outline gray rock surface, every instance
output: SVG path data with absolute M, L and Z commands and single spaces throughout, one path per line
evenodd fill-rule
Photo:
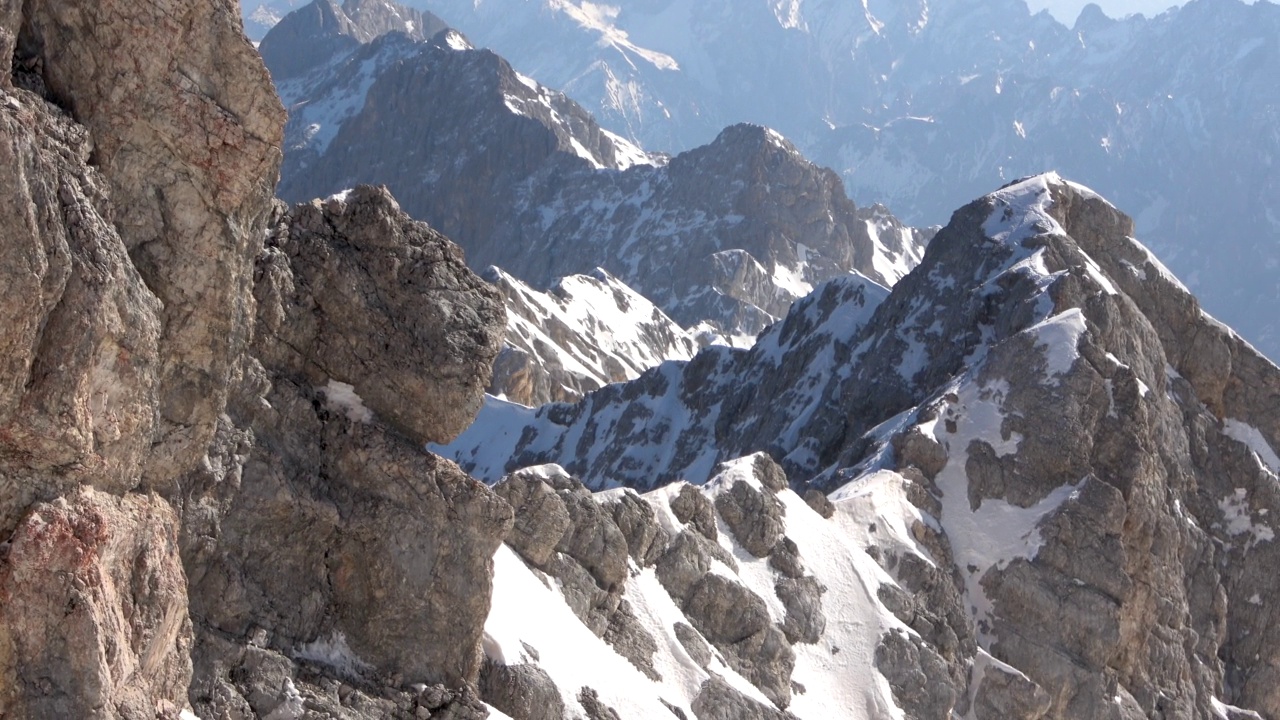
M 551 678 L 539 667 L 531 664 L 503 665 L 487 661 L 482 668 L 479 681 L 479 692 L 484 701 L 517 720 L 562 720 L 565 716 L 565 704 Z
M 560 542 L 573 523 L 564 501 L 552 487 L 536 476 L 518 472 L 511 474 L 493 488 L 495 492 L 512 506 L 514 514 L 514 526 L 505 541 L 528 562 L 537 567 L 542 567 L 547 565 Z
M 737 480 L 729 491 L 718 495 L 715 502 L 716 509 L 737 541 L 749 552 L 757 557 L 767 557 L 780 540 L 785 526 L 782 519 L 784 512 L 781 504 L 770 491 L 757 490 L 744 480 Z
M 85 486 L 56 500 L 33 506 L 6 541 L 0 563 L 0 712 L 9 717 L 153 717 L 162 706 L 175 712 L 186 705 L 187 688 L 191 680 L 192 626 L 187 614 L 187 584 L 174 540 L 178 532 L 178 519 L 172 508 L 155 494 L 132 493 L 123 498 Z
M 694 716 L 700 720 L 782 720 L 786 715 L 753 699 L 745 697 L 718 676 L 714 676 L 704 683 L 693 705 Z
M 456 260 L 456 249 L 424 226 L 409 221 L 382 190 L 358 188 L 349 200 L 302 206 L 278 216 L 273 239 L 259 257 L 256 292 L 259 321 L 253 351 L 263 362 L 245 359 L 246 373 L 230 418 L 252 431 L 252 447 L 234 449 L 226 465 L 238 464 L 239 493 L 222 500 L 226 487 L 215 478 L 191 478 L 192 506 L 223 501 L 222 517 L 206 512 L 205 536 L 189 545 L 185 557 L 193 590 L 192 616 L 207 631 L 243 638 L 265 630 L 265 646 L 287 655 L 305 647 L 337 647 L 338 664 L 366 667 L 404 682 L 460 686 L 478 677 L 480 630 L 487 612 L 493 553 L 512 525 L 510 505 L 448 462 L 419 450 L 411 437 L 446 437 L 465 421 L 461 410 L 477 401 L 485 380 L 476 352 L 494 356 L 502 321 L 500 300 Z M 412 363 L 429 361 L 440 374 L 413 379 Z M 415 399 L 410 407 L 392 403 L 396 393 Z M 353 381 L 356 392 L 337 385 L 335 376 Z M 438 639 L 425 647 L 419 640 L 424 632 Z
M 786 610 L 786 616 L 782 629 L 790 643 L 817 643 L 823 634 L 827 621 L 823 612 L 822 594 L 826 590 L 816 578 L 810 576 L 797 579 L 787 578 L 780 578 L 775 587 L 776 594 L 781 599 Z
M 448 461 L 421 452 L 421 439 L 449 440 L 468 423 L 480 401 L 504 323 L 500 296 L 466 269 L 455 246 L 401 213 L 385 192 L 358 189 L 351 201 L 285 211 L 271 200 L 284 115 L 231 7 L 221 3 L 34 3 L 0 8 L 0 50 L 17 53 L 16 71 L 0 87 L 0 185 L 5 190 L 0 398 L 0 715 L 19 717 L 173 718 L 193 704 L 204 718 L 298 717 L 304 706 L 317 717 L 484 717 L 471 686 L 480 670 L 479 642 L 492 582 L 492 555 L 512 524 L 509 505 Z

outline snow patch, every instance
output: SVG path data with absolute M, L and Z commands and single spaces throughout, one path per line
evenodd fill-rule
M 1223 515 L 1225 523 L 1225 531 L 1232 537 L 1247 534 L 1252 536 L 1246 547 L 1251 547 L 1260 542 L 1272 541 L 1276 538 L 1273 529 L 1264 525 L 1255 525 L 1252 520 L 1252 514 L 1246 489 L 1242 488 L 1236 488 L 1233 494 L 1227 496 L 1220 501 L 1218 506 Z
M 1078 308 L 1072 308 L 1028 328 L 1025 332 L 1035 334 L 1037 346 L 1044 352 L 1047 365 L 1047 380 L 1056 385 L 1062 375 L 1069 371 L 1079 357 L 1078 345 L 1081 337 L 1087 329 L 1084 313 Z
M 343 677 L 356 678 L 371 669 L 371 665 L 362 661 L 349 646 L 345 634 L 336 631 L 327 638 L 314 641 L 301 646 L 294 654 L 294 659 L 306 661 L 329 667 Z
M 353 385 L 330 379 L 327 386 L 320 389 L 325 395 L 326 405 L 330 410 L 344 415 L 353 422 L 368 423 L 373 420 L 373 412 L 365 406 L 361 398 L 356 392 Z
M 1016 452 L 1021 440 L 1020 434 L 1003 431 L 1004 415 L 1002 402 L 1009 389 L 1007 382 L 1001 381 L 980 385 L 968 380 L 955 390 L 957 400 L 944 408 L 942 419 L 954 422 L 954 433 L 947 430 L 949 423 L 933 423 L 921 426 L 922 431 L 930 432 L 948 451 L 948 461 L 935 481 L 942 494 L 942 525 L 951 543 L 956 564 L 964 575 L 969 604 L 974 615 L 979 639 L 987 648 L 993 639 L 990 630 L 993 617 L 993 607 L 979 582 L 991 567 L 1002 569 L 1017 558 L 1034 559 L 1043 543 L 1039 530 L 1039 523 L 1079 490 L 1080 484 L 1057 488 L 1031 507 L 1023 508 L 1002 500 L 987 498 L 975 510 L 970 507 L 967 476 L 968 446 L 975 440 L 989 444 L 1000 458 Z
M 1273 475 L 1280 475 L 1280 458 L 1259 429 L 1241 421 L 1233 419 L 1227 419 L 1224 423 L 1223 433 L 1229 437 L 1244 444 L 1252 451 L 1262 467 L 1267 470 Z

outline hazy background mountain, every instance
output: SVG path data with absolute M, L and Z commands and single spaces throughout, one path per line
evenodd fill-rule
M 1052 168 L 1089 184 L 1135 214 L 1137 230 L 1216 314 L 1273 357 L 1280 356 L 1280 335 L 1270 310 L 1280 299 L 1275 271 L 1280 265 L 1279 181 L 1274 160 L 1280 152 L 1280 82 L 1277 78 L 1280 8 L 1267 2 L 1248 5 L 1236 0 L 1198 0 L 1157 17 L 1114 20 L 1092 5 L 1069 28 L 1018 0 L 937 4 L 922 0 L 748 2 L 669 0 L 631 0 L 615 3 L 414 0 L 466 34 L 475 45 L 494 48 L 524 74 L 564 91 L 591 112 L 602 126 L 653 151 L 676 152 L 710 142 L 724 126 L 746 121 L 777 128 L 814 162 L 836 169 L 855 201 L 884 203 L 912 225 L 943 224 L 953 208 L 995 184 Z

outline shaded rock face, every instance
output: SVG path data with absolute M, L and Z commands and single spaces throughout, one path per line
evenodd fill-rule
M 258 331 L 229 419 L 252 432 L 251 447 L 224 446 L 221 473 L 201 473 L 189 480 L 197 510 L 191 524 L 201 530 L 183 549 L 193 588 L 192 616 L 203 631 L 247 639 L 288 657 L 307 659 L 359 677 L 395 676 L 400 684 L 460 686 L 476 681 L 480 668 L 479 639 L 488 607 L 493 552 L 511 528 L 511 506 L 446 460 L 420 451 L 416 438 L 447 438 L 460 429 L 466 407 L 480 398 L 503 322 L 501 299 L 462 266 L 455 247 L 425 226 L 409 220 L 382 189 L 358 188 L 347 199 L 300 206 L 280 215 L 257 264 Z M 219 693 L 243 695 L 234 655 L 216 659 L 223 671 Z M 228 473 L 239 489 L 228 497 Z M 443 371 L 433 379 L 427 367 Z
M 649 154 L 601 129 L 587 112 L 564 96 L 517 74 L 503 59 L 486 50 L 475 50 L 455 32 L 449 30 L 424 43 L 393 32 L 357 49 L 335 49 L 330 64 L 305 77 L 293 77 L 287 61 L 263 50 L 287 105 L 297 110 L 290 121 L 280 195 L 293 202 L 337 192 L 360 182 L 386 183 L 413 216 L 427 220 L 464 246 L 475 269 L 495 265 L 537 289 L 551 288 L 563 277 L 603 269 L 645 296 L 686 329 L 706 322 L 709 330 L 737 340 L 753 337 L 820 281 L 855 270 L 890 285 L 917 263 L 928 234 L 907 229 L 883 208 L 857 209 L 834 173 L 807 162 L 789 142 L 765 127 L 742 125 L 727 128 L 713 143 L 670 159 Z M 285 37 L 284 22 L 264 40 L 263 48 L 298 48 L 291 58 L 314 47 Z
M 151 447 L 158 402 L 162 305 L 131 263 L 124 242 L 114 228 L 107 180 L 86 164 L 94 144 L 87 130 L 31 93 L 8 91 L 0 111 L 0 190 L 6 199 L 0 212 L 5 238 L 0 269 L 0 427 L 0 536 L 12 531 L 25 509 L 35 500 L 49 500 L 84 482 L 118 494 L 136 488 Z
M 178 519 L 172 508 L 157 495 L 135 493 L 120 497 L 85 486 L 71 494 L 33 507 L 9 538 L 0 565 L 0 692 L 0 712 L 13 717 L 80 717 L 92 714 L 110 717 L 153 717 L 165 707 L 172 713 L 185 706 L 191 671 L 192 628 L 187 613 L 187 583 L 177 551 Z

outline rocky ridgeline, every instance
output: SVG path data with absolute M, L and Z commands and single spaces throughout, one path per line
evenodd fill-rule
M 427 43 L 401 33 L 384 34 L 363 46 L 347 48 L 352 34 L 342 35 L 343 47 L 305 73 L 276 58 L 296 58 L 300 37 L 323 36 L 337 26 L 314 19 L 340 10 L 323 0 L 291 16 L 263 39 L 262 53 L 292 114 L 287 131 L 280 197 L 295 201 L 331 194 L 365 181 L 388 184 L 410 214 L 428 221 L 464 246 L 473 268 L 496 266 L 541 290 L 563 277 L 602 268 L 646 297 L 686 328 L 705 322 L 724 335 L 753 337 L 820 281 L 855 270 L 889 285 L 915 265 L 928 234 L 905 228 L 882 208 L 857 209 L 834 174 L 807 162 L 787 140 L 765 128 L 744 125 L 728 128 L 712 144 L 673 158 L 650 155 L 603 129 L 577 103 L 520 75 L 492 51 L 474 49 L 455 31 L 444 31 Z M 310 20 L 316 27 L 304 32 L 297 27 Z
M 931 245 L 922 265 L 886 295 L 832 284 L 800 304 L 749 351 L 709 348 L 687 364 L 669 363 L 633 381 L 595 392 L 576 405 L 554 405 L 519 415 L 491 401 L 473 427 L 446 451 L 485 474 L 545 462 L 560 463 L 590 487 L 652 487 L 682 477 L 698 482 L 716 477 L 715 462 L 763 450 L 782 460 L 793 487 L 828 491 L 838 521 L 894 494 L 893 510 L 878 506 L 869 533 L 900 525 L 905 543 L 890 551 L 874 542 L 855 546 L 892 579 L 863 575 L 878 604 L 912 630 L 883 627 L 873 657 L 907 717 L 1176 717 L 1197 718 L 1271 716 L 1280 711 L 1271 671 L 1275 581 L 1280 371 L 1231 331 L 1207 316 L 1181 284 L 1133 237 L 1133 222 L 1091 191 L 1049 175 L 1018 182 L 959 210 Z M 486 428 L 502 442 L 475 444 Z M 829 587 L 835 578 L 814 572 Z M 792 681 L 808 686 L 798 669 Z
M 16 60 L 0 83 L 0 183 L 4 188 L 0 423 L 0 716 L 19 718 L 174 718 L 192 708 L 202 717 L 483 717 L 486 711 L 473 689 L 481 668 L 480 639 L 491 592 L 493 555 L 512 524 L 509 504 L 449 462 L 419 451 L 423 441 L 446 442 L 469 423 L 482 399 L 505 323 L 501 294 L 466 269 L 457 246 L 403 214 L 384 189 L 359 188 L 345 199 L 286 208 L 272 200 L 285 116 L 231 6 L 218 2 L 31 2 L 0 5 L 0 53 Z

